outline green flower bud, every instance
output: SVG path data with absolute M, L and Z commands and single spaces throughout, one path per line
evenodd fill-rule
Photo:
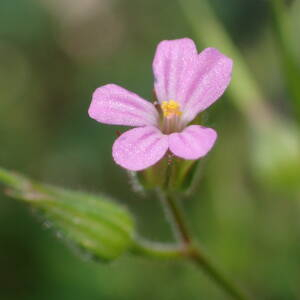
M 56 187 L 35 182 L 23 176 L 18 175 L 0 168 L 0 182 L 4 183 L 8 188 L 8 194 L 13 197 L 24 201 L 41 212 L 49 224 L 53 225 L 53 228 L 59 232 L 59 236 L 62 236 L 72 243 L 77 245 L 93 257 L 104 261 L 108 261 L 116 258 L 131 247 L 133 243 L 134 227 L 133 219 L 127 210 L 103 196 L 97 196 L 90 194 L 76 191 L 72 191 Z

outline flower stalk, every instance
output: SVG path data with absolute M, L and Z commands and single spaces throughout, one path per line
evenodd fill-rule
M 169 184 L 171 180 L 172 172 L 172 162 L 170 161 L 167 168 L 165 183 L 162 190 L 160 191 L 159 195 L 165 209 L 166 215 L 173 229 L 174 234 L 178 241 L 178 246 L 175 246 L 171 252 L 167 249 L 171 254 L 172 258 L 173 256 L 185 258 L 207 273 L 218 285 L 234 299 L 239 300 L 244 300 L 249 299 L 239 289 L 239 288 L 217 269 L 206 256 L 203 251 L 194 240 L 188 229 L 183 211 L 176 201 L 171 190 L 170 189 Z M 162 256 L 167 254 L 166 249 L 162 249 L 161 257 Z M 157 247 L 155 254 L 157 257 Z M 147 252 L 152 254 L 149 249 Z
M 172 161 L 170 156 L 169 159 L 168 166 L 167 166 L 165 182 L 162 191 L 160 191 L 160 198 L 164 206 L 166 214 L 172 226 L 174 234 L 177 238 L 180 245 L 184 253 L 191 243 L 191 239 L 186 224 L 185 224 L 183 215 L 180 209 L 173 196 L 172 192 L 169 187 L 172 175 Z
M 133 253 L 154 258 L 165 259 L 185 259 L 193 263 L 197 267 L 203 271 L 221 288 L 234 299 L 239 300 L 245 300 L 249 299 L 240 289 L 223 274 L 219 271 L 211 261 L 204 253 L 204 252 L 194 240 L 190 234 L 181 210 L 174 200 L 174 199 L 171 195 L 164 197 L 160 195 L 165 207 L 165 210 L 172 226 L 175 235 L 179 241 L 177 245 L 168 245 L 146 241 L 141 239 L 136 239 L 136 242 L 132 250 Z

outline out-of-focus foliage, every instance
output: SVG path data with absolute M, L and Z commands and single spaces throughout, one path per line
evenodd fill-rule
M 196 39 L 195 32 L 177 1 L 65 0 L 0 0 L 0 165 L 52 183 L 93 192 L 101 191 L 121 200 L 136 215 L 139 230 L 151 239 L 171 241 L 171 236 L 158 203 L 152 196 L 142 199 L 131 191 L 131 186 L 125 172 L 114 164 L 111 157 L 111 147 L 117 128 L 101 125 L 88 118 L 87 111 L 93 90 L 102 84 L 113 82 L 135 91 L 147 99 L 151 99 L 152 81 L 151 64 L 156 45 L 161 40 L 187 36 Z M 195 235 L 206 245 L 207 251 L 230 276 L 243 283 L 256 299 L 299 299 L 300 256 L 299 191 L 294 177 L 290 188 L 288 174 L 297 174 L 297 170 L 277 173 L 273 185 L 253 162 L 251 153 L 256 150 L 248 120 L 233 104 L 227 93 L 206 115 L 207 124 L 218 131 L 219 139 L 213 151 L 199 164 L 201 179 L 195 194 L 184 202 Z M 206 277 L 187 264 L 155 262 L 124 256 L 109 266 L 80 260 L 52 236 L 51 232 L 40 227 L 38 215 L 37 222 L 24 204 L 7 199 L 1 192 L 0 204 L 0 299 L 40 300 L 97 299 L 113 300 L 134 299 L 225 299 L 223 293 Z M 292 122 L 296 119 L 291 98 L 287 91 L 280 61 L 280 53 L 271 26 L 271 15 L 266 1 L 213 0 L 212 4 L 217 14 L 244 57 L 249 68 L 264 94 L 269 107 L 284 118 Z M 300 44 L 298 37 L 300 6 L 299 1 L 293 1 L 288 8 L 296 56 L 299 62 Z M 277 155 L 278 150 L 271 147 L 256 156 L 257 161 L 268 162 L 269 155 Z M 260 122 L 265 116 L 258 110 L 252 112 Z M 285 189 L 277 189 L 278 184 L 284 183 Z M 236 78 L 234 84 L 244 84 Z

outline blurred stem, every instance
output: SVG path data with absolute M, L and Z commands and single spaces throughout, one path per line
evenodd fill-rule
M 289 19 L 287 12 L 286 5 L 283 0 L 269 0 L 269 5 L 271 13 L 272 21 L 272 27 L 274 35 L 278 48 L 282 66 L 287 88 L 290 95 L 292 99 L 296 113 L 297 113 L 298 121 L 300 121 L 300 90 L 299 86 L 300 76 L 300 69 L 299 64 L 293 52 L 294 46 L 292 42 L 291 33 L 291 29 Z
M 190 23 L 196 35 L 197 41 L 206 47 L 216 47 L 233 59 L 234 63 L 234 68 L 232 82 L 229 87 L 227 92 L 235 105 L 246 117 L 251 125 L 256 125 L 260 126 L 258 122 L 265 122 L 269 120 L 271 116 L 270 110 L 267 104 L 264 100 L 265 98 L 240 51 L 224 28 L 223 24 L 221 24 L 207 0 L 197 1 L 199 0 L 178 0 L 187 19 Z
M 19 176 L 15 176 L 11 175 L 12 174 L 8 172 L 4 169 L 0 167 L 0 181 L 5 184 L 11 186 L 9 185 L 14 185 L 19 186 L 17 185 L 22 184 L 22 181 L 17 179 L 19 179 Z

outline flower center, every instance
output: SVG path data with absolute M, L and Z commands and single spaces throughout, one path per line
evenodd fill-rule
M 178 117 L 182 115 L 182 113 L 180 110 L 180 104 L 177 102 L 173 100 L 168 100 L 170 101 L 163 101 L 161 105 L 161 109 L 162 109 L 164 117 L 167 118 L 171 118 L 175 116 L 179 116 Z
M 163 101 L 160 106 L 162 114 L 162 118 L 160 127 L 163 133 L 168 134 L 175 132 L 178 132 L 182 130 L 182 123 L 180 119 L 181 119 L 182 112 L 180 109 L 180 103 L 177 102 L 173 100 L 168 100 L 170 101 Z

